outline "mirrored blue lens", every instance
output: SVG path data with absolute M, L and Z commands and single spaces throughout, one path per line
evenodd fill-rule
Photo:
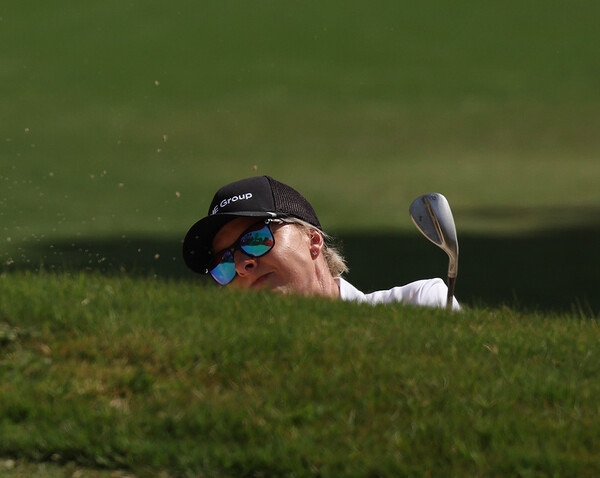
M 222 252 L 220 259 L 219 257 L 215 258 L 217 263 L 215 267 L 210 270 L 210 273 L 214 280 L 221 285 L 225 285 L 232 281 L 236 274 L 234 256 L 229 250 Z
M 261 229 L 248 232 L 241 237 L 239 241 L 240 250 L 253 257 L 259 257 L 265 254 L 273 247 L 274 243 L 273 237 L 268 226 L 264 225 Z

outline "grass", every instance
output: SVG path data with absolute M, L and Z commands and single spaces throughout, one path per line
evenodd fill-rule
M 406 208 L 413 198 L 428 190 L 442 190 L 450 199 L 463 231 L 536 231 L 557 223 L 550 211 L 534 223 L 498 219 L 493 213 L 498 207 L 598 207 L 598 75 L 596 52 L 595 3 L 579 0 L 568 9 L 539 2 L 504 2 L 501 9 L 469 0 L 450 6 L 434 1 L 406 4 L 382 0 L 372 4 L 327 1 L 319 5 L 227 2 L 214 5 L 176 1 L 167 10 L 157 1 L 124 4 L 113 1 L 85 10 L 72 0 L 53 5 L 37 1 L 33 10 L 10 4 L 2 15 L 1 41 L 12 46 L 2 52 L 3 133 L 0 167 L 2 235 L 0 253 L 5 261 L 38 240 L 138 233 L 182 236 L 187 225 L 204 212 L 214 189 L 241 176 L 267 173 L 294 184 L 314 202 L 327 228 L 334 232 L 383 229 L 407 231 Z M 469 212 L 474 208 L 492 212 L 484 219 Z
M 459 315 L 427 309 L 380 307 L 263 294 L 233 295 L 229 291 L 182 282 L 94 275 L 26 274 L 3 275 L 0 280 L 2 400 L 0 455 L 14 459 L 101 470 L 116 470 L 141 476 L 283 476 L 399 476 L 431 474 L 438 476 L 551 475 L 568 476 L 594 475 L 600 471 L 595 445 L 599 438 L 598 378 L 598 320 L 579 314 L 519 314 L 510 309 L 469 309 Z
M 93 5 L 36 1 L 6 4 L 0 15 L 0 118 L 0 457 L 1 476 L 113 476 L 258 475 L 274 476 L 481 475 L 599 475 L 593 448 L 598 439 L 596 367 L 598 298 L 599 138 L 598 2 L 576 0 L 567 6 L 539 1 L 506 1 L 500 6 L 469 0 L 451 3 L 435 1 L 212 2 L 107 1 Z M 326 230 L 341 238 L 351 267 L 350 281 L 366 291 L 445 274 L 445 257 L 416 233 L 406 214 L 411 200 L 427 191 L 442 191 L 451 202 L 462 248 L 457 296 L 469 309 L 461 316 L 398 307 L 376 308 L 265 295 L 237 297 L 194 282 L 182 264 L 178 247 L 189 225 L 203 215 L 217 186 L 252 174 L 269 174 L 298 188 L 312 201 Z
M 107 2 L 86 10 L 74 1 L 7 6 L 1 17 L 0 40 L 12 46 L 1 51 L 2 89 L 0 171 L 0 270 L 58 268 L 76 271 L 92 267 L 106 272 L 139 269 L 185 278 L 178 247 L 189 226 L 205 213 L 213 191 L 229 181 L 253 174 L 270 174 L 302 191 L 312 201 L 326 230 L 346 242 L 353 281 L 363 288 L 386 287 L 429 275 L 444 275 L 444 258 L 430 249 L 415 256 L 412 241 L 421 241 L 406 213 L 411 200 L 427 191 L 440 191 L 448 197 L 456 220 L 462 252 L 459 291 L 463 302 L 495 305 L 515 296 L 530 308 L 563 309 L 579 299 L 598 311 L 595 234 L 598 228 L 599 136 L 596 4 L 580 0 L 569 9 L 540 2 L 504 2 L 502 8 L 466 1 L 450 6 L 432 0 L 412 5 L 380 0 L 376 4 L 325 2 L 318 5 L 228 2 L 212 4 L 175 1 L 166 9 L 158 2 L 133 3 Z M 362 264 L 393 261 L 382 273 Z M 386 243 L 387 251 L 374 251 L 370 243 Z M 438 260 L 434 268 L 427 265 L 429 256 Z

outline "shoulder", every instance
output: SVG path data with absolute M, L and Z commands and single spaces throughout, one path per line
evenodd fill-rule
M 382 291 L 389 301 L 399 301 L 407 304 L 427 306 L 441 307 L 445 306 L 447 293 L 447 288 L 443 280 L 438 277 L 433 279 L 428 279 L 412 282 L 403 286 L 395 287 L 387 291 Z
M 388 290 L 381 290 L 367 294 L 363 294 L 350 284 L 342 279 L 340 279 L 340 295 L 343 300 L 353 300 L 375 304 L 395 303 L 396 302 L 411 305 L 438 307 L 445 307 L 446 303 L 447 289 L 446 285 L 442 279 L 438 278 L 415 281 L 405 285 L 392 288 Z M 456 311 L 461 308 L 455 298 L 453 307 Z

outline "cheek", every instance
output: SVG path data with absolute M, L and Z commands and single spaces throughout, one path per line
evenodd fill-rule
M 279 271 L 283 279 L 291 283 L 298 283 L 309 282 L 312 276 L 314 269 L 310 253 L 309 245 L 307 240 L 303 240 L 302 236 L 282 238 L 277 244 L 277 247 L 272 251 L 275 253 L 273 258 L 277 261 Z

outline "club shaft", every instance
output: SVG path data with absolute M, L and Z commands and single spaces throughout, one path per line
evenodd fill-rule
M 456 277 L 450 277 L 449 275 L 448 280 L 448 287 L 447 302 L 446 306 L 448 310 L 452 310 L 454 293 L 455 289 L 456 281 Z

